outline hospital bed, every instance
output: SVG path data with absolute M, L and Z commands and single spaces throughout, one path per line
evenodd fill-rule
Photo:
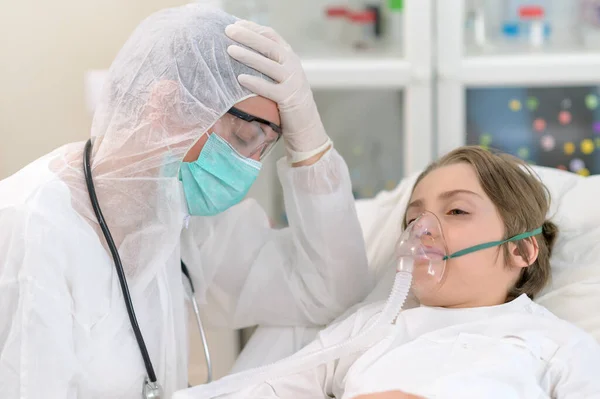
M 552 201 L 548 217 L 559 226 L 559 234 L 551 260 L 552 268 L 552 281 L 535 300 L 561 318 L 574 324 L 592 334 L 600 343 L 600 175 L 585 177 L 556 169 L 534 166 L 533 168 L 549 189 Z M 382 192 L 372 199 L 357 201 L 357 210 L 364 236 L 370 268 L 376 277 L 377 285 L 364 302 L 348 310 L 345 316 L 359 306 L 386 298 L 393 282 L 394 270 L 387 267 L 393 259 L 393 250 L 403 217 L 417 174 L 402 180 L 394 190 Z M 239 356 L 232 371 L 236 372 L 276 361 L 297 351 L 313 339 L 321 328 L 264 327 L 259 326 Z M 414 298 L 404 308 L 418 305 Z

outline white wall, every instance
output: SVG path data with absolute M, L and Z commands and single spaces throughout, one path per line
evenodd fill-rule
M 88 138 L 91 119 L 85 110 L 83 81 L 85 70 L 107 68 L 126 39 L 137 24 L 145 17 L 154 11 L 165 7 L 185 4 L 186 0 L 0 0 L 0 179 L 4 178 L 40 156 L 65 143 L 82 140 Z

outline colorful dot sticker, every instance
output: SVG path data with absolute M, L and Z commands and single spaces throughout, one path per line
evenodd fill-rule
M 593 127 L 593 129 L 596 134 L 600 134 L 600 122 L 594 122 Z
M 585 97 L 585 103 L 587 108 L 591 110 L 595 110 L 598 107 L 599 103 L 598 97 L 594 94 L 590 94 Z
M 525 159 L 529 158 L 529 156 L 530 152 L 528 148 L 524 147 L 522 147 L 518 149 L 517 154 L 521 159 Z
M 480 136 L 480 140 L 479 141 L 481 146 L 489 146 L 492 142 L 492 135 L 488 133 L 485 133 Z
M 563 100 L 562 99 L 561 106 L 564 109 L 570 109 L 572 105 L 572 103 L 571 99 L 567 98 Z
M 600 148 L 600 138 L 596 138 L 595 141 L 596 147 L 599 148 Z
M 556 146 L 556 142 L 554 137 L 549 135 L 546 135 L 541 138 L 540 143 L 543 150 L 548 152 L 553 150 Z
M 521 102 L 519 100 L 515 99 L 514 99 L 509 102 L 509 107 L 512 111 L 516 112 L 521 110 L 522 106 Z
M 566 125 L 570 123 L 572 119 L 572 116 L 570 112 L 568 111 L 561 111 L 559 114 L 558 118 L 559 122 L 563 125 Z
M 532 111 L 534 111 L 538 109 L 539 103 L 538 99 L 536 97 L 530 96 L 532 97 L 528 97 L 527 102 L 527 108 Z
M 590 171 L 586 168 L 582 168 L 576 173 L 579 175 L 584 177 L 588 177 L 590 175 Z
M 564 151 L 566 155 L 572 155 L 575 151 L 575 147 L 574 143 L 570 142 L 566 142 L 564 145 Z
M 581 142 L 580 146 L 581 152 L 586 155 L 587 155 L 591 154 L 594 150 L 595 149 L 594 142 L 590 139 L 585 139 Z
M 584 168 L 585 168 L 585 163 L 580 159 L 576 158 L 572 160 L 571 159 L 569 166 L 570 170 L 573 172 L 577 172 Z
M 556 168 L 560 170 L 568 171 L 566 170 L 568 170 L 566 166 L 562 165 L 558 165 Z
M 533 125 L 534 130 L 538 132 L 543 132 L 545 129 L 546 131 L 547 124 L 545 120 L 541 118 L 538 118 L 534 120 Z
M 485 145 L 480 145 L 480 148 L 486 151 L 489 151 L 489 146 Z

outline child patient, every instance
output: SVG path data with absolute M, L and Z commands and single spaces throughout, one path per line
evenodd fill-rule
M 447 398 L 473 399 L 552 398 L 600 398 L 600 345 L 590 336 L 531 301 L 548 282 L 551 274 L 550 257 L 558 228 L 545 218 L 550 205 L 546 188 L 522 161 L 504 154 L 494 154 L 476 147 L 461 147 L 432 164 L 417 178 L 405 216 L 403 228 L 415 220 L 434 220 L 439 223 L 448 256 L 443 271 L 436 280 L 416 261 L 413 274 L 413 292 L 419 301 L 420 307 L 401 311 L 393 324 L 376 325 L 385 302 L 367 305 L 321 332 L 315 341 L 293 356 L 268 367 L 232 375 L 215 383 L 181 392 L 175 398 L 353 398 L 368 399 Z M 373 332 L 370 341 L 355 351 L 330 358 L 313 356 L 315 363 L 307 360 L 313 354 L 351 339 L 368 328 Z M 506 242 L 490 247 L 478 247 L 461 255 L 462 250 L 495 241 Z

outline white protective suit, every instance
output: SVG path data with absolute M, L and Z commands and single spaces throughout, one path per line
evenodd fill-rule
M 165 398 L 187 386 L 187 341 L 186 310 L 179 256 L 187 262 L 200 300 L 213 301 L 222 312 L 216 320 L 236 328 L 254 324 L 323 325 L 363 298 L 370 288 L 360 227 L 356 217 L 347 166 L 334 149 L 312 166 L 291 168 L 283 159 L 278 165 L 291 227 L 280 231 L 271 229 L 265 212 L 253 201 L 247 201 L 214 218 L 189 218 L 177 176 L 179 164 L 188 150 L 230 107 L 252 94 L 237 84 L 239 73 L 258 74 L 227 56 L 226 47 L 232 43 L 224 34 L 225 27 L 236 19 L 221 12 L 194 4 L 155 13 L 138 27 L 114 61 L 93 124 L 92 170 L 99 202 L 122 259 L 138 321 Z M 2 398 L 139 398 L 146 372 L 126 311 L 114 264 L 92 210 L 82 173 L 83 142 L 63 146 L 0 183 L 0 390 Z

